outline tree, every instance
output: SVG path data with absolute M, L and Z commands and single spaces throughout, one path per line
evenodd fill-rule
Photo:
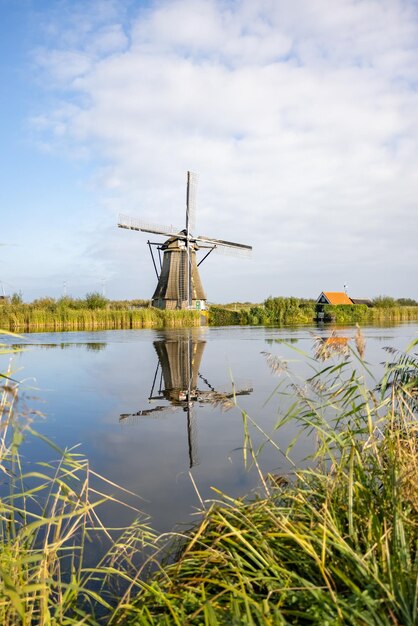
M 373 299 L 373 305 L 378 308 L 391 308 L 396 306 L 396 303 L 394 298 L 389 296 L 383 295 L 381 295 Z
M 15 292 L 11 297 L 11 304 L 14 305 L 19 305 L 23 304 L 23 298 L 22 293 L 20 290 L 19 292 Z
M 105 309 L 108 303 L 108 299 L 106 298 L 98 292 L 94 292 L 86 294 L 85 299 L 86 307 L 89 309 Z
M 418 302 L 415 300 L 411 298 L 400 298 L 396 300 L 396 303 L 401 306 L 418 306 Z

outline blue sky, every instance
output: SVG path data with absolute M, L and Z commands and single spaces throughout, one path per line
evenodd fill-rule
M 65 290 L 76 297 L 105 286 L 108 298 L 151 297 L 156 282 L 144 235 L 115 228 L 119 211 L 153 222 L 183 226 L 186 170 L 199 173 L 197 233 L 254 245 L 252 261 L 212 255 L 201 267 L 209 301 L 262 300 L 271 294 L 315 297 L 323 290 L 341 290 L 346 283 L 352 296 L 371 297 L 380 294 L 417 297 L 418 113 L 418 7 L 413 0 L 293 0 L 173 0 L 167 1 L 93 0 L 86 2 L 59 0 L 0 0 L 0 67 L 2 87 L 0 95 L 0 195 L 1 217 L 0 280 L 7 292 L 22 291 L 25 301 L 47 295 L 60 296 Z

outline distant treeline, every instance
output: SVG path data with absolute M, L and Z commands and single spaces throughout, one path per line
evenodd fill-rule
M 15 293 L 9 298 L 4 299 L 6 306 L 17 306 L 22 305 L 39 310 L 46 310 L 52 312 L 58 312 L 65 309 L 80 310 L 97 310 L 101 309 L 124 310 L 134 308 L 146 308 L 151 306 L 151 301 L 145 299 L 123 300 L 114 301 L 108 299 L 98 292 L 92 292 L 86 294 L 84 298 L 74 298 L 70 296 L 63 296 L 57 299 L 50 297 L 44 297 L 36 299 L 28 304 L 23 304 L 23 298 L 21 293 Z

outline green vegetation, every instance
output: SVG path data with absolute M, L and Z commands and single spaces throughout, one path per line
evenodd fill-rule
M 47 297 L 38 299 L 29 304 L 23 303 L 21 294 L 14 294 L 10 300 L 0 304 L 0 327 L 17 332 L 147 328 L 184 327 L 200 325 L 200 314 L 196 311 L 164 311 L 152 307 L 149 300 L 114 301 L 108 300 L 98 292 L 88 293 L 85 298 L 75 299 L 67 296 L 56 299 Z M 269 297 L 261 304 L 243 303 L 236 302 L 223 305 L 211 305 L 209 311 L 209 323 L 214 326 L 233 325 L 274 325 L 309 324 L 316 320 L 316 304 L 313 300 L 291 297 Z M 388 296 L 379 296 L 373 300 L 373 306 L 359 305 L 324 306 L 325 320 L 340 323 L 353 323 L 396 322 L 418 319 L 418 306 L 413 299 L 404 298 L 397 300 Z
M 374 298 L 372 302 L 374 307 L 383 308 L 391 308 L 396 306 L 396 302 L 395 299 L 389 296 L 382 295 L 375 298 Z
M 352 323 L 356 322 L 361 323 L 392 322 L 396 322 L 414 320 L 418 319 L 418 307 L 412 306 L 382 306 L 368 307 L 365 305 L 338 305 L 334 306 L 328 305 L 324 305 L 324 312 L 326 316 L 325 320 L 331 320 L 337 323 Z
M 395 300 L 394 298 L 389 296 L 382 295 L 373 299 L 373 306 L 381 308 L 389 308 L 399 306 L 418 306 L 418 302 L 411 298 L 400 298 Z
M 252 624 L 274 626 L 278 624 L 389 625 L 399 624 L 411 626 L 417 623 L 418 577 L 418 432 L 416 417 L 418 393 L 418 360 L 409 354 L 397 354 L 397 361 L 389 367 L 376 391 L 365 388 L 361 361 L 359 373 L 353 372 L 353 364 L 346 360 L 318 372 L 305 382 L 293 381 L 283 362 L 271 355 L 267 355 L 271 367 L 288 381 L 279 391 L 289 393 L 289 382 L 294 400 L 290 408 L 278 417 L 278 430 L 291 420 L 299 422 L 300 430 L 310 433 L 317 446 L 309 470 L 296 470 L 291 476 L 259 475 L 267 496 L 250 501 L 224 498 L 222 503 L 213 504 L 196 527 L 179 542 L 176 559 L 163 567 L 133 601 L 136 611 L 132 616 L 132 606 L 120 623 L 129 624 Z M 257 453 L 252 447 L 249 429 L 253 423 L 244 412 L 245 448 L 252 462 L 258 466 Z M 365 346 L 358 333 L 357 344 L 360 353 Z M 357 352 L 353 357 L 354 362 L 361 357 Z
M 144 522 L 137 522 L 125 533 L 120 533 L 117 542 L 112 539 L 111 530 L 102 526 L 96 511 L 101 503 L 117 499 L 101 493 L 101 489 L 109 490 L 109 482 L 96 475 L 82 455 L 70 450 L 60 451 L 33 430 L 29 415 L 18 411 L 18 385 L 10 371 L 2 375 L 3 384 L 0 395 L 0 465 L 3 486 L 0 501 L 0 623 L 4 626 L 30 625 L 99 624 L 92 614 L 111 611 L 111 578 L 115 570 L 120 581 L 127 571 L 129 559 L 155 540 Z M 45 461 L 25 468 L 21 449 L 23 441 L 34 439 L 44 443 Z M 92 540 L 109 542 L 111 547 L 105 557 L 92 569 L 86 566 L 86 546 Z M 61 457 L 55 462 L 48 461 L 51 455 Z M 7 346 L 0 346 L 0 353 L 7 352 Z
M 238 325 L 266 325 L 303 324 L 312 323 L 316 318 L 316 301 L 291 297 L 287 298 L 281 297 L 270 297 L 262 304 L 254 305 L 234 303 L 233 305 L 222 305 L 210 306 L 209 324 L 218 326 L 231 324 Z M 373 300 L 373 306 L 369 307 L 363 304 L 359 305 L 322 305 L 325 316 L 324 321 L 332 321 L 338 323 L 346 323 L 398 322 L 418 319 L 418 306 L 399 305 L 394 299 L 387 296 L 380 296 Z
M 38 331 L 71 331 L 84 330 L 180 327 L 198 326 L 200 322 L 200 314 L 196 311 L 173 311 L 157 309 L 149 306 L 149 301 L 134 301 L 116 302 L 108 301 L 100 293 L 91 293 L 86 295 L 85 299 L 74 299 L 66 296 L 57 300 L 50 298 L 44 298 L 36 300 L 30 304 L 16 303 L 0 305 L 0 327 L 13 331 L 23 332 Z
M 270 297 L 262 304 L 254 305 L 234 303 L 234 305 L 216 306 L 210 306 L 209 324 L 213 325 L 242 324 L 260 325 L 267 324 L 290 324 L 311 323 L 315 317 L 315 302 L 292 297 L 288 298 L 280 297 Z
M 396 300 L 396 304 L 400 306 L 418 306 L 418 302 L 415 300 L 411 298 L 400 298 Z
M 20 450 L 23 438 L 37 437 L 28 418 L 17 413 L 18 383 L 6 377 L 0 404 L 0 465 L 5 485 L 0 503 L 0 620 L 6 626 L 34 624 L 56 626 L 64 624 L 165 625 L 209 625 L 249 624 L 261 626 L 322 624 L 363 626 L 416 625 L 418 616 L 418 358 L 415 354 L 389 351 L 390 362 L 380 383 L 373 390 L 365 386 L 364 342 L 359 332 L 354 349 L 338 363 L 338 347 L 330 364 L 321 368 L 313 358 L 310 363 L 317 371 L 306 381 L 294 380 L 285 363 L 271 353 L 265 356 L 273 372 L 279 375 L 278 397 L 290 396 L 291 408 L 279 410 L 275 438 L 265 436 L 264 445 L 271 445 L 291 460 L 291 449 L 279 450 L 280 430 L 290 421 L 299 423 L 299 433 L 308 433 L 317 444 L 309 468 L 284 475 L 263 475 L 251 437 L 253 429 L 262 432 L 243 411 L 244 461 L 257 467 L 264 496 L 236 500 L 223 496 L 202 513 L 201 520 L 190 532 L 157 538 L 141 517 L 129 528 L 116 533 L 100 525 L 100 504 L 108 499 L 96 485 L 100 480 L 83 457 L 71 450 L 63 452 L 58 463 L 44 462 L 26 471 Z M 86 544 L 99 535 L 107 539 L 111 547 L 97 565 L 86 565 Z M 161 564 L 161 550 L 168 556 Z M 53 449 L 46 449 L 46 459 Z

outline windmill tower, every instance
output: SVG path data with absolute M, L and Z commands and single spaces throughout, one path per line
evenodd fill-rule
M 204 236 L 194 236 L 196 209 L 196 189 L 197 175 L 188 170 L 187 175 L 186 208 L 186 224 L 184 229 L 151 224 L 125 215 L 119 215 L 118 227 L 127 229 L 140 231 L 170 237 L 163 243 L 147 241 L 149 247 L 158 281 L 152 300 L 153 306 L 164 309 L 170 309 L 205 308 L 206 298 L 200 278 L 198 267 L 213 251 L 247 256 L 251 253 L 252 247 L 246 245 Z M 199 249 L 207 252 L 198 263 L 196 254 Z M 159 271 L 154 253 L 155 247 L 158 253 Z

